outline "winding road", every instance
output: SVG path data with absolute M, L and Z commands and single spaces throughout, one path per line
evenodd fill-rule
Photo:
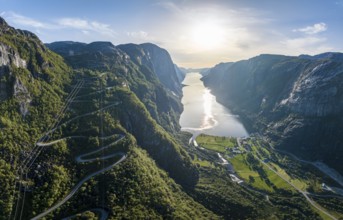
M 90 211 L 101 213 L 100 214 L 101 218 L 100 216 L 99 220 L 106 220 L 108 217 L 108 212 L 105 210 L 101 208 L 97 208 L 89 210 Z M 64 218 L 61 220 L 70 220 L 77 216 L 77 214 L 75 214 L 75 215 Z
M 323 209 L 319 206 L 308 196 L 309 194 L 308 192 L 304 191 L 303 191 L 297 187 L 285 178 L 275 170 L 262 160 L 258 158 L 258 157 L 254 155 L 256 159 L 257 159 L 263 164 L 270 170 L 280 177 L 281 178 L 295 189 L 304 196 L 309 203 L 314 207 L 332 219 L 337 220 L 337 218 L 332 215 L 325 210 Z
M 325 210 L 319 206 L 308 196 L 310 194 L 307 192 L 302 190 L 297 187 L 287 179 L 280 174 L 265 162 L 257 156 L 253 154 L 253 156 L 270 170 L 273 172 L 282 179 L 295 189 L 297 191 L 302 194 L 311 205 L 332 219 L 337 220 L 337 218 L 329 213 Z M 239 138 L 237 138 L 237 142 L 240 148 L 241 146 L 242 148 Z
M 68 120 L 56 127 L 55 127 L 47 132 L 46 133 L 45 135 L 48 135 L 52 133 L 62 126 L 70 123 L 71 122 L 76 120 L 77 119 L 87 116 L 93 115 L 99 112 L 117 105 L 121 104 L 121 102 L 116 102 L 114 103 L 109 105 L 94 111 L 82 114 L 82 115 L 75 116 L 75 117 Z M 38 141 L 37 143 L 39 143 Z
M 313 162 L 304 160 L 299 158 L 293 154 L 289 152 L 283 150 L 275 149 L 273 147 L 273 150 L 290 156 L 294 159 L 300 162 L 304 163 L 309 164 L 315 167 L 323 173 L 335 181 L 340 185 L 343 186 L 343 177 L 339 174 L 337 174 L 337 171 L 333 170 L 334 169 L 328 167 L 324 164 L 319 162 Z
M 120 135 L 122 136 L 117 140 L 114 142 L 96 150 L 91 152 L 80 155 L 77 158 L 76 156 L 76 161 L 79 163 L 92 162 L 99 159 L 101 160 L 105 160 L 113 157 L 118 155 L 117 153 L 111 154 L 104 156 L 98 158 L 98 157 L 87 159 L 83 159 L 83 157 L 86 157 L 95 154 L 104 150 L 110 147 L 115 145 L 120 141 L 126 137 L 124 135 Z
M 126 159 L 126 154 L 122 152 L 118 152 L 115 156 L 117 155 L 121 155 L 122 156 L 118 161 L 113 164 L 95 172 L 90 174 L 84 178 L 71 190 L 69 194 L 64 197 L 63 199 L 53 206 L 47 210 L 33 218 L 30 220 L 37 220 L 47 215 L 48 214 L 61 206 L 71 198 L 77 191 L 82 185 L 84 183 L 93 177 L 109 170 L 122 162 Z
M 93 177 L 103 173 L 111 169 L 119 164 L 125 160 L 127 156 L 125 153 L 120 151 L 115 153 L 104 155 L 104 150 L 105 150 L 115 145 L 119 142 L 125 138 L 125 135 L 119 134 L 119 138 L 114 142 L 93 151 L 79 155 L 74 158 L 77 163 L 84 163 L 96 161 L 100 160 L 103 161 L 117 156 L 121 156 L 119 160 L 112 164 L 90 174 L 89 174 L 77 183 L 68 194 L 61 199 L 61 200 L 51 207 L 30 220 L 36 220 L 41 219 L 61 206 L 74 196 L 74 195 L 82 185 Z M 79 118 L 95 114 L 100 112 L 100 135 L 99 139 L 103 141 L 110 138 L 114 136 L 115 134 L 108 136 L 104 136 L 103 131 L 103 110 L 107 109 L 114 106 L 121 104 L 121 102 L 115 102 L 107 106 L 103 107 L 104 104 L 102 92 L 109 88 L 102 89 L 102 84 L 99 85 L 101 86 L 100 90 L 95 93 L 100 92 L 100 105 L 98 110 L 79 115 L 64 122 L 60 124 L 62 118 L 59 118 L 58 122 L 51 126 L 40 140 L 36 144 L 36 148 L 41 149 L 44 147 L 50 146 L 62 141 L 69 139 L 80 138 L 88 138 L 85 136 L 71 136 L 62 138 L 48 142 L 49 138 L 49 134 L 51 134 L 55 131 L 62 126 L 67 124 Z M 97 208 L 92 209 L 93 210 L 99 212 L 101 215 L 101 219 L 104 220 L 108 218 L 108 212 L 103 209 Z M 68 99 L 68 105 L 73 101 L 75 97 L 78 92 L 74 92 L 70 99 Z M 98 155 L 99 151 L 103 153 L 100 157 Z M 30 168 L 35 159 L 30 163 Z M 81 85 L 78 84 L 77 88 L 79 89 Z M 62 109 L 65 113 L 66 108 Z
M 34 147 L 22 161 L 18 167 L 16 172 L 19 178 L 15 181 L 14 186 L 18 185 L 17 196 L 15 203 L 15 207 L 13 216 L 13 219 L 18 219 L 16 218 L 22 219 L 26 193 L 27 189 L 27 185 L 23 185 L 23 181 L 25 182 L 27 179 L 28 173 L 32 165 L 35 161 L 40 153 L 43 147 L 35 145 Z M 84 79 L 80 79 L 76 84 L 71 91 L 67 97 L 64 106 L 60 110 L 55 118 L 54 122 L 46 129 L 49 130 L 54 127 L 58 126 L 58 125 L 64 116 L 69 106 L 76 96 L 80 90 L 84 83 Z M 38 141 L 46 141 L 49 137 L 45 134 Z M 20 194 L 22 189 L 24 189 L 22 199 Z M 13 197 L 15 196 L 16 187 L 14 188 Z M 9 218 L 12 218 L 12 212 Z

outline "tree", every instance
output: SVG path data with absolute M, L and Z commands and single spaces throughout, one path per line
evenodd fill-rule
M 249 176 L 249 183 L 254 183 L 255 181 L 255 180 L 250 174 Z

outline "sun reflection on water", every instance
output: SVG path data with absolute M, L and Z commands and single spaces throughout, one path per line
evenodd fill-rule
M 213 127 L 217 125 L 217 121 L 214 118 L 212 111 L 212 105 L 214 100 L 214 96 L 211 94 L 209 89 L 205 89 L 203 96 L 203 102 L 204 116 L 202 120 L 201 130 L 202 129 L 208 129 Z

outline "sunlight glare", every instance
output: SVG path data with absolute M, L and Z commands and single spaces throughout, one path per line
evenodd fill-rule
M 212 105 L 214 100 L 214 96 L 211 94 L 209 89 L 206 89 L 204 92 L 203 97 L 204 103 L 203 101 L 204 113 L 204 117 L 202 121 L 201 129 L 208 129 L 213 127 L 217 125 L 217 121 L 214 118 L 212 111 Z
M 208 21 L 207 22 L 203 22 L 193 26 L 192 33 L 192 39 L 193 43 L 197 48 L 204 49 L 206 50 L 219 48 L 222 44 L 224 40 L 224 29 L 214 22 Z

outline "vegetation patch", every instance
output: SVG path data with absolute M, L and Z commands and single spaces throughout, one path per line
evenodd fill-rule
M 224 153 L 230 149 L 236 146 L 236 140 L 235 138 L 225 137 L 212 136 L 203 134 L 201 134 L 195 138 L 198 145 L 206 149 L 211 150 L 222 153 Z

